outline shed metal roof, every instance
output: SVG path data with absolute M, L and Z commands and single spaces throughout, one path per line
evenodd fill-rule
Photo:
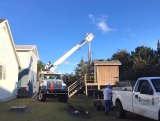
M 94 61 L 94 65 L 121 65 L 121 62 L 118 60 L 113 60 L 109 61 Z
M 8 19 L 1 19 L 0 17 L 0 24 L 2 24 L 2 26 L 6 27 L 8 33 L 9 39 L 12 45 L 15 56 L 18 63 L 19 69 L 21 69 L 21 67 L 18 56 L 16 52 L 14 41 L 12 35 L 9 25 L 8 21 L 6 20 Z M 4 21 L 4 25 L 3 23 Z

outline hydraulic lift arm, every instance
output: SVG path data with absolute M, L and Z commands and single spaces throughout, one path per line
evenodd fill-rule
M 91 32 L 90 34 L 86 34 L 84 40 L 83 40 L 78 44 L 71 49 L 60 58 L 49 67 L 51 72 L 55 72 L 54 71 L 57 67 L 58 65 L 62 63 L 70 56 L 77 50 L 81 47 L 87 42 L 91 42 L 94 37 L 94 36 Z

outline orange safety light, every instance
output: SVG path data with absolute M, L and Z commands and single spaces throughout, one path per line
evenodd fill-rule
M 52 83 L 49 88 L 51 92 L 54 91 L 54 85 Z

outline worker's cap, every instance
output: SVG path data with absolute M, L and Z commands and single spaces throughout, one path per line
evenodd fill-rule
M 112 86 L 112 84 L 111 83 L 107 83 L 107 87 L 111 88 Z
M 110 83 L 108 83 L 106 84 L 111 86 L 113 84 Z

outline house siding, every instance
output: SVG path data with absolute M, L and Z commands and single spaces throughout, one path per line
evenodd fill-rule
M 20 62 L 22 68 L 20 72 L 21 72 L 25 69 L 28 68 L 29 63 L 28 65 L 29 61 L 29 52 L 27 51 L 23 51 L 25 52 L 18 52 L 18 55 Z M 20 78 L 19 83 L 19 87 L 26 87 L 27 89 L 27 84 L 29 79 L 28 74 L 27 72 L 27 75 L 23 75 L 23 76 L 24 77 Z
M 31 93 L 35 93 L 33 84 L 37 82 L 37 63 L 38 59 L 35 54 L 34 51 L 34 49 L 30 50 L 22 50 L 24 49 L 20 50 L 21 49 L 17 50 L 18 55 L 20 59 L 20 63 L 21 63 L 23 69 L 22 70 L 19 74 L 20 77 L 21 75 L 21 78 L 19 78 L 19 87 L 21 88 L 25 88 L 27 92 L 27 96 L 28 94 L 31 95 L 33 94 Z
M 31 82 L 36 82 L 37 80 L 37 61 L 38 61 L 36 56 L 34 55 L 33 51 L 28 52 L 31 54 L 29 54 L 30 56 L 30 60 L 32 58 L 31 66 L 30 70 L 31 69 L 29 76 L 31 78 L 29 80 L 33 81 Z
M 21 52 L 17 52 L 20 62 L 22 70 L 23 69 L 24 69 L 28 67 L 29 59 L 29 55 L 28 51 L 25 51 Z
M 18 70 L 19 72 L 18 65 L 19 67 L 17 60 L 15 56 L 14 49 L 14 48 L 11 42 L 12 41 L 9 35 L 10 34 L 7 28 L 7 22 L 4 22 L 0 24 L 0 64 L 5 66 L 6 68 L 6 78 L 0 80 L 0 102 L 3 101 L 5 101 L 16 97 L 17 93 L 17 89 L 18 75 Z

